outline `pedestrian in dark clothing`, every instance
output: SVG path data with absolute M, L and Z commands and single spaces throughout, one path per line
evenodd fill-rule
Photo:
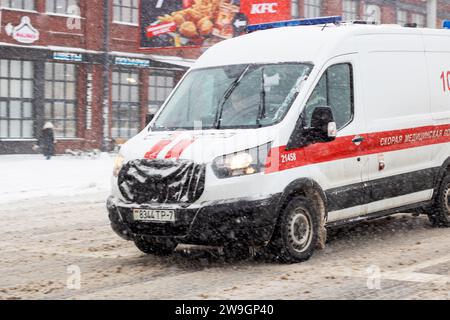
M 51 158 L 54 154 L 54 127 L 52 123 L 48 122 L 47 122 L 43 128 L 41 135 L 40 142 L 40 146 L 43 154 L 46 158 L 48 160 L 52 159 Z

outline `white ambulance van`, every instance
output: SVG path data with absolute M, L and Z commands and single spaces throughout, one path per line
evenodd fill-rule
M 113 230 L 124 239 L 133 241 L 141 251 L 151 254 L 170 254 L 179 243 L 224 246 L 267 246 L 284 262 L 304 261 L 326 242 L 326 228 L 403 212 L 427 214 L 433 226 L 450 227 L 450 30 L 407 28 L 395 25 L 325 24 L 325 18 L 320 25 L 279 27 L 255 32 L 219 43 L 205 52 L 180 82 L 148 127 L 124 145 L 115 163 L 112 192 L 107 204 Z

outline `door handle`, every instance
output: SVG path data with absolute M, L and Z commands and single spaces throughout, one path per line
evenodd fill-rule
M 357 137 L 354 137 L 352 141 L 355 145 L 359 145 L 363 142 L 365 141 L 364 137 L 360 136 L 355 136 Z

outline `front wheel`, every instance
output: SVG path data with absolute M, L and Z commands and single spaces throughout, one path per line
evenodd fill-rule
M 147 254 L 162 256 L 167 256 L 173 253 L 177 246 L 177 242 L 171 239 L 163 239 L 165 240 L 157 239 L 159 240 L 153 239 L 148 239 L 143 237 L 141 238 L 135 238 L 134 242 L 137 248 L 144 253 Z
M 319 213 L 316 207 L 312 201 L 304 197 L 296 197 L 290 201 L 282 213 L 273 238 L 270 244 L 271 250 L 281 261 L 290 263 L 293 262 L 302 262 L 308 260 L 313 254 L 318 244 L 320 226 Z
M 446 175 L 443 179 L 437 195 L 435 203 L 429 216 L 430 221 L 434 227 L 450 227 L 450 175 Z

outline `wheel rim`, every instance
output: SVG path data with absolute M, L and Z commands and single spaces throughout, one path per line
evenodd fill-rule
M 305 251 L 309 246 L 311 242 L 312 238 L 312 225 L 311 218 L 309 212 L 302 208 L 297 208 L 291 218 L 289 225 L 289 238 L 292 248 L 296 251 L 300 253 Z
M 450 185 L 447 185 L 444 191 L 444 202 L 447 215 L 447 216 L 450 215 Z

